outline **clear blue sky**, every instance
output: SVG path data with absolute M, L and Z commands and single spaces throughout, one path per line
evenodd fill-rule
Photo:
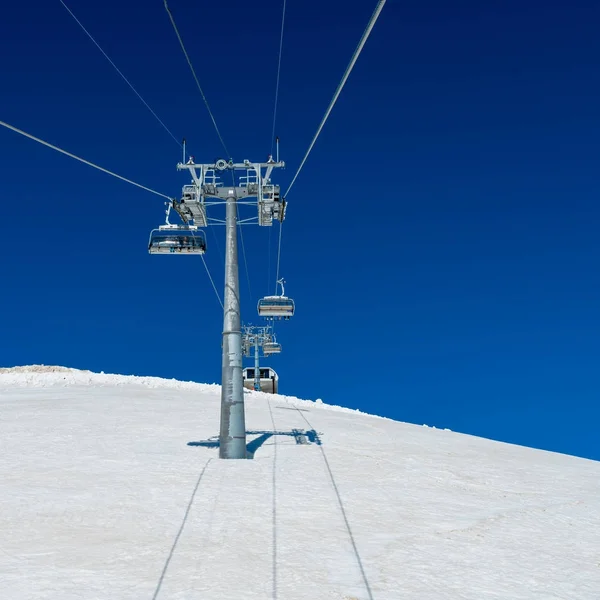
M 599 242 L 600 74 L 599 3 L 589 1 L 389 2 L 289 199 L 288 218 L 284 227 L 281 269 L 298 309 L 294 319 L 277 327 L 284 352 L 269 363 L 280 373 L 282 393 L 339 404 L 398 419 L 599 459 L 600 321 Z M 162 200 L 2 129 L 0 143 L 3 240 L 0 365 L 57 364 L 93 370 L 219 382 L 221 311 L 199 259 L 147 256 L 148 232 L 163 221 Z M 57 1 L 8 2 L 0 22 L 0 119 L 168 195 L 178 195 L 188 178 L 174 169 L 181 151 Z M 262 160 L 269 151 L 282 3 L 171 1 L 170 5 L 233 159 Z M 223 153 L 160 0 L 93 3 L 69 0 L 70 7 L 177 137 L 186 137 L 197 160 L 211 161 Z M 278 176 L 283 187 L 291 181 L 376 2 L 288 0 L 277 132 L 288 168 Z M 272 230 L 270 260 L 268 228 L 245 229 L 250 286 L 242 269 L 243 320 L 257 324 L 256 299 L 272 290 L 276 228 Z M 208 232 L 208 265 L 222 288 L 222 231 Z

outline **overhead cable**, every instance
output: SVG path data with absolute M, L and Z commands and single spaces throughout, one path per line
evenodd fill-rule
M 182 145 L 180 142 L 139 93 L 127 78 L 110 58 L 99 44 L 79 20 L 63 0 L 59 0 L 59 1 L 89 38 L 96 46 L 112 66 L 150 112 L 160 124 L 181 148 Z
M 277 285 L 279 281 L 279 274 L 280 264 L 281 252 L 282 230 L 283 222 L 280 222 L 279 229 L 278 249 L 277 258 L 276 278 L 275 289 L 275 295 L 277 295 Z
M 223 303 L 220 296 L 213 279 L 210 272 L 207 264 L 203 255 L 201 253 L 201 257 L 208 276 L 211 283 L 214 291 L 216 295 L 221 308 L 223 308 Z
M 280 39 L 276 84 L 274 105 L 273 120 L 271 139 L 271 156 L 273 153 L 273 148 L 275 136 L 276 119 L 278 103 L 278 97 L 280 82 L 281 63 L 284 32 L 284 27 L 286 11 L 286 0 L 283 0 L 283 5 L 281 26 Z
M 241 240 L 242 252 L 244 263 L 245 269 L 248 288 L 250 298 L 252 298 L 252 292 L 250 282 L 250 277 L 249 273 L 245 246 L 243 232 L 243 228 L 241 224 L 238 224 L 239 231 Z
M 30 134 L 11 125 L 0 120 L 0 125 L 15 132 L 76 160 L 130 184 L 171 201 L 171 197 L 156 191 L 115 173 L 77 156 Z
M 320 134 L 353 68 L 385 4 L 386 0 L 379 0 L 366 28 L 338 86 L 324 116 L 312 141 L 293 179 L 283 197 L 286 198 L 295 182 Z
M 191 71 L 209 114 L 221 143 L 226 153 L 226 158 L 232 158 L 225 144 L 218 127 L 214 116 L 211 110 L 206 97 L 201 87 L 197 76 L 191 61 L 184 45 L 180 34 L 166 0 L 164 0 L 164 6 L 167 12 L 174 30 Z
M 272 230 L 272 226 L 267 229 L 269 230 L 268 239 L 268 249 L 267 272 L 267 289 L 268 289 L 271 283 L 271 244 Z

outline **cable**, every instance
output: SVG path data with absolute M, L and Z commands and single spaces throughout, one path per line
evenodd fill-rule
M 63 6 L 109 62 L 156 119 L 181 148 L 182 144 L 178 140 L 137 91 L 134 87 L 87 30 L 66 4 L 63 0 L 59 0 Z M 28 136 L 70 156 L 106 172 L 145 189 L 152 191 L 145 187 L 128 180 L 85 161 L 37 139 L 32 136 Z M 210 281 L 220 304 L 223 309 L 223 303 L 217 290 L 215 284 L 203 255 L 201 255 L 203 263 Z M 196 237 L 193 229 L 191 232 L 193 237 Z M 20 133 L 27 134 L 13 128 L 11 128 Z M 170 199 L 167 195 L 166 198 Z
M 96 46 L 112 66 L 122 78 L 160 124 L 181 148 L 182 145 L 180 141 L 179 141 L 138 92 L 130 82 L 106 53 L 65 3 L 63 0 L 59 0 L 59 1 L 89 38 Z
M 276 83 L 274 107 L 273 118 L 273 122 L 271 140 L 271 150 L 270 154 L 273 155 L 273 149 L 275 134 L 276 119 L 278 102 L 278 96 L 280 81 L 280 77 L 282 53 L 284 31 L 284 27 L 286 10 L 286 0 L 283 0 L 283 5 L 281 27 L 279 51 L 277 74 Z
M 196 83 L 205 104 L 210 116 L 220 141 L 226 153 L 226 157 L 230 158 L 231 156 L 225 144 L 218 127 L 205 95 L 201 87 L 197 76 L 183 42 L 173 17 L 167 3 L 167 0 L 164 0 L 164 6 L 169 16 L 171 23 L 179 41 L 181 47 Z
M 200 254 L 201 257 L 208 276 L 211 283 L 220 305 L 223 310 L 224 306 L 211 275 L 203 254 Z
M 272 231 L 272 227 L 269 227 L 268 242 L 268 252 L 267 269 L 268 273 L 267 282 L 267 290 L 270 285 L 271 281 L 271 243 Z
M 354 66 L 385 4 L 386 0 L 379 0 L 377 5 L 361 38 L 356 48 L 341 80 L 312 141 L 306 153 L 283 198 L 287 197 L 304 165 L 317 140 Z M 281 221 L 280 226 L 278 248 L 276 281 L 279 281 L 279 274 L 281 251 L 282 229 L 283 224 Z M 276 289 L 275 294 L 277 294 L 277 282 Z
M 218 238 L 217 238 L 214 227 L 209 227 L 215 241 L 215 246 L 217 249 L 218 254 L 220 259 L 220 263 L 223 265 L 223 269 L 225 263 L 223 254 L 220 247 Z
M 168 196 L 151 189 L 94 164 L 73 154 L 59 148 L 32 135 L 25 132 L 2 121 L 0 121 L 0 125 L 18 133 L 48 147 L 101 171 L 140 188 L 167 199 L 170 201 L 173 200 Z M 223 304 L 207 265 L 203 255 L 201 255 L 202 260 L 211 283 L 221 307 L 223 308 Z M 195 236 L 192 230 L 192 236 Z
M 214 291 L 217 297 L 218 301 L 223 309 L 223 303 L 217 289 L 203 254 L 200 254 L 207 274 L 212 285 Z M 188 230 L 192 237 L 192 238 L 197 239 L 196 233 L 193 229 L 189 228 L 186 223 L 187 232 Z
M 99 166 L 62 149 L 21 130 L 7 123 L 0 121 L 0 125 L 24 136 L 65 155 L 105 173 L 142 189 L 171 201 L 173 198 L 149 188 Z
M 280 222 L 279 238 L 278 243 L 277 266 L 276 272 L 275 295 L 277 295 L 277 283 L 279 280 L 279 272 L 280 264 L 281 250 L 282 230 L 283 222 Z
M 240 235 L 243 256 L 245 268 L 247 283 L 250 297 L 252 300 L 252 294 L 248 267 L 244 240 L 243 233 L 243 227 L 238 224 L 238 227 Z
M 271 140 L 271 150 L 270 154 L 273 155 L 273 151 L 278 103 L 278 96 L 279 92 L 282 54 L 286 8 L 286 0 L 283 0 L 282 16 L 281 25 L 279 50 L 276 82 L 272 129 Z M 268 251 L 268 287 L 270 283 L 271 271 L 271 228 L 269 228 Z M 281 244 L 281 221 L 280 223 L 279 244 L 277 266 L 277 279 L 279 272 L 279 264 Z M 277 283 L 275 286 L 275 294 L 277 294 Z
M 292 181 L 283 197 L 286 199 L 289 193 L 305 163 L 312 149 L 342 90 L 362 50 L 381 12 L 386 0 L 379 0 L 377 5 L 364 32 L 345 72 L 336 90 L 327 110 L 311 143 Z

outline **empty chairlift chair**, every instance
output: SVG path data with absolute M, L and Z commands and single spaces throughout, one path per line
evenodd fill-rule
M 148 246 L 149 254 L 157 254 L 200 255 L 206 253 L 206 240 L 203 232 L 195 227 L 190 226 L 165 225 L 151 231 Z
M 263 352 L 266 357 L 273 354 L 277 354 L 281 353 L 282 349 L 281 344 L 273 341 L 263 343 Z
M 294 315 L 295 307 L 294 301 L 284 295 L 283 279 L 277 281 L 282 287 L 282 296 L 267 296 L 259 300 L 258 305 L 258 315 L 269 319 L 285 319 L 287 320 Z
M 260 299 L 258 303 L 258 314 L 263 317 L 271 319 L 289 319 L 294 313 L 295 308 L 293 299 L 281 296 L 267 296 L 267 297 Z

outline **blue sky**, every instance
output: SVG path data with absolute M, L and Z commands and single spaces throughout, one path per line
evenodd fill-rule
M 292 193 L 283 234 L 281 269 L 297 307 L 296 317 L 276 329 L 284 352 L 268 362 L 279 372 L 281 392 L 496 439 L 599 459 L 600 320 L 598 171 L 600 42 L 596 32 L 600 6 L 591 2 L 402 2 L 389 1 Z M 3 292 L 0 302 L 0 365 L 39 363 L 212 382 L 220 379 L 221 311 L 199 259 L 148 256 L 148 232 L 164 220 L 162 200 L 3 129 L 0 133 L 4 235 Z M 7 4 L 0 25 L 0 119 L 163 193 L 176 196 L 188 177 L 174 169 L 181 151 L 56 0 Z M 170 6 L 233 159 L 262 160 L 269 154 L 282 3 L 211 3 L 171 0 Z M 73 11 L 178 139 L 185 136 L 197 161 L 210 161 L 224 154 L 160 0 L 92 3 L 68 0 Z M 286 188 L 305 152 L 376 2 L 288 1 L 277 128 L 287 166 L 277 179 Z M 240 270 L 244 321 L 257 324 L 256 299 L 273 291 L 277 229 L 246 227 L 244 234 L 248 272 Z M 220 290 L 222 283 L 223 230 L 207 231 L 207 262 Z

